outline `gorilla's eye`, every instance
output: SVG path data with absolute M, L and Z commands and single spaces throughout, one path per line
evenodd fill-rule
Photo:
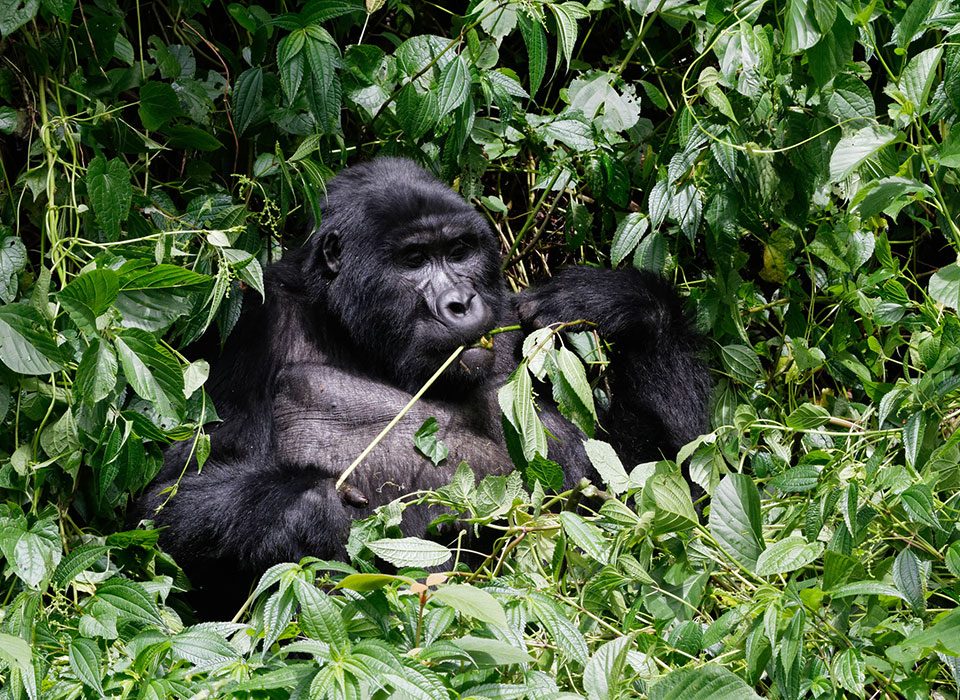
M 400 264 L 411 269 L 415 269 L 423 266 L 427 260 L 427 256 L 422 250 L 416 249 L 411 249 L 401 253 L 399 260 Z
M 453 242 L 448 253 L 448 257 L 451 261 L 460 262 L 466 259 L 473 252 L 473 248 L 467 240 L 461 238 Z

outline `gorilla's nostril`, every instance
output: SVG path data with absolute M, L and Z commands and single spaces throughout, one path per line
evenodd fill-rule
M 465 302 L 453 301 L 448 306 L 449 311 L 455 315 L 460 316 L 464 315 L 468 312 L 469 308 L 469 302 Z
M 446 303 L 446 309 L 448 313 L 456 317 L 466 316 L 471 310 L 471 302 L 476 294 L 460 292 L 461 293 L 454 293 L 453 298 L 448 299 Z

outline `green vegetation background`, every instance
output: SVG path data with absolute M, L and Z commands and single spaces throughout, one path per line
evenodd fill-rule
M 960 674 L 960 532 L 958 526 L 960 383 L 960 226 L 960 50 L 956 1 L 488 0 L 452 3 L 316 0 L 266 6 L 206 1 L 0 0 L 0 556 L 0 698 L 189 697 L 651 698 L 956 697 Z M 262 268 L 303 237 L 328 178 L 346 164 L 385 153 L 416 157 L 481 209 L 501 236 L 507 278 L 516 289 L 568 262 L 656 269 L 677 282 L 709 339 L 716 384 L 711 433 L 684 451 L 692 477 L 712 495 L 701 525 L 675 464 L 623 465 L 595 444 L 601 494 L 591 510 L 562 510 L 580 495 L 545 496 L 532 475 L 550 483 L 552 464 L 535 458 L 524 474 L 477 483 L 466 468 L 434 499 L 504 534 L 485 565 L 446 580 L 416 570 L 457 553 L 419 540 L 392 546 L 401 505 L 357 526 L 351 544 L 355 566 L 311 560 L 276 567 L 264 577 L 244 617 L 196 626 L 174 592 L 185 582 L 150 530 L 122 531 L 125 504 L 155 475 L 168 440 L 191 439 L 201 464 L 211 449 L 202 425 L 216 415 L 202 388 L 208 367 L 179 353 L 213 323 L 227 333 L 239 316 L 243 288 L 262 291 Z M 406 570 L 404 576 L 375 575 L 373 552 Z M 436 459 L 443 455 L 427 429 L 418 444 Z

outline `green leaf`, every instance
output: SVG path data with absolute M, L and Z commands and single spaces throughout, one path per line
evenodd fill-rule
M 546 629 L 560 653 L 584 665 L 589 661 L 589 655 L 587 645 L 582 633 L 562 612 L 559 606 L 549 598 L 539 593 L 532 593 L 527 600 L 531 611 Z
M 929 283 L 928 290 L 930 297 L 939 303 L 956 311 L 960 311 L 960 265 L 952 263 L 941 268 L 931 276 Z
M 336 652 L 343 652 L 349 649 L 350 643 L 339 609 L 328 596 L 303 579 L 297 578 L 295 582 L 295 594 L 301 606 L 299 622 L 302 630 L 310 637 L 326 643 Z
M 753 349 L 744 345 L 728 345 L 721 348 L 721 359 L 727 372 L 736 380 L 745 384 L 751 384 L 756 381 L 762 369 L 759 358 Z
M 700 522 L 692 502 L 689 486 L 680 473 L 660 473 L 653 474 L 645 483 L 642 496 L 643 500 L 654 505 L 658 511 L 658 532 L 671 532 L 689 528 Z
M 145 270 L 142 265 L 142 261 L 132 261 L 129 267 L 125 265 L 120 271 L 121 292 L 128 292 L 142 290 L 161 290 L 179 288 L 197 288 L 203 286 L 210 282 L 210 277 L 176 265 L 164 264 L 156 265 Z
M 580 121 L 572 119 L 557 119 L 545 125 L 544 134 L 550 138 L 559 141 L 573 150 L 580 152 L 592 150 L 596 147 L 590 126 Z
M 211 629 L 191 628 L 171 637 L 169 646 L 174 657 L 186 661 L 201 670 L 210 669 L 233 663 L 239 659 L 239 653 L 221 636 Z
M 960 577 L 960 542 L 954 542 L 948 549 L 945 558 L 945 563 L 948 571 L 957 577 Z
M 578 29 L 577 20 L 590 15 L 579 2 L 565 2 L 561 4 L 552 4 L 546 5 L 553 13 L 556 20 L 558 41 L 560 52 L 564 56 L 568 70 L 572 59 L 574 46 L 578 35 Z
M 106 546 L 93 544 L 87 544 L 77 548 L 62 558 L 54 573 L 52 581 L 55 586 L 62 588 L 73 581 L 79 574 L 86 570 L 106 555 L 110 548 Z
M 940 524 L 935 511 L 932 492 L 929 486 L 925 484 L 916 484 L 903 491 L 900 495 L 900 502 L 912 522 L 940 529 Z
M 433 128 L 439 118 L 438 100 L 435 92 L 418 93 L 413 83 L 408 83 L 400 92 L 397 98 L 396 106 L 398 119 L 407 137 L 416 141 Z
M 0 632 L 0 658 L 12 666 L 15 666 L 24 671 L 30 672 L 32 663 L 32 654 L 30 646 L 26 641 L 19 637 Z
M 466 652 L 473 658 L 476 664 L 482 668 L 496 666 L 533 663 L 535 660 L 526 652 L 505 642 L 495 639 L 480 638 L 468 635 L 457 639 L 451 640 L 452 644 Z
M 148 81 L 140 87 L 140 102 L 138 110 L 144 128 L 148 130 L 157 130 L 181 113 L 178 97 L 172 86 L 168 83 L 153 81 Z
M 565 533 L 572 542 L 591 558 L 602 564 L 609 564 L 609 548 L 602 532 L 597 526 L 590 523 L 577 514 L 567 511 L 562 511 L 559 516 Z
M 805 403 L 800 406 L 790 413 L 785 422 L 788 427 L 795 430 L 810 430 L 815 429 L 825 424 L 830 418 L 830 413 L 826 408 L 812 403 Z
M 502 606 L 499 601 L 486 591 L 467 584 L 442 584 L 430 596 L 431 602 L 439 602 L 453 608 L 462 614 L 507 630 L 509 626 Z
M 532 488 L 538 480 L 542 487 L 554 491 L 562 491 L 565 478 L 563 468 L 557 463 L 544 457 L 538 453 L 528 462 L 523 470 L 524 478 L 527 484 Z
M 223 148 L 223 144 L 211 133 L 195 126 L 182 125 L 170 125 L 163 128 L 163 133 L 168 136 L 168 146 L 179 149 L 194 149 L 209 152 Z
M 163 416 L 177 418 L 182 412 L 185 400 L 183 378 L 179 363 L 167 350 L 159 345 L 154 338 L 145 332 L 130 329 L 115 338 L 115 346 L 126 380 L 137 394 L 145 400 L 155 405 Z
M 633 636 L 622 636 L 602 644 L 591 657 L 584 669 L 583 676 L 583 686 L 590 700 L 612 700 L 621 696 L 620 692 L 623 682 L 622 678 L 627 659 L 633 640 Z
M 240 74 L 236 81 L 233 91 L 233 101 L 232 106 L 234 114 L 234 124 L 238 135 L 242 135 L 255 121 L 263 110 L 263 71 L 260 67 L 249 69 Z
M 39 0 L 0 0 L 0 38 L 7 38 L 15 31 L 34 18 L 40 6 Z
M 445 444 L 439 439 L 438 435 L 440 428 L 436 418 L 431 416 L 427 418 L 414 435 L 414 444 L 417 450 L 426 457 L 435 465 L 439 464 L 448 457 L 449 451 Z
M 0 134 L 9 135 L 13 133 L 18 128 L 19 120 L 17 111 L 10 107 L 4 106 L 0 108 Z
M 625 492 L 629 485 L 629 477 L 621 461 L 612 446 L 608 443 L 600 440 L 589 439 L 584 442 L 584 449 L 591 463 L 603 482 L 615 496 Z
M 904 70 L 899 80 L 899 86 L 905 97 L 912 103 L 917 114 L 921 113 L 927 105 L 928 98 L 943 52 L 943 46 L 924 50 L 912 58 Z
M 767 547 L 759 556 L 756 563 L 756 573 L 761 576 L 768 576 L 787 573 L 797 570 L 811 563 L 819 557 L 825 546 L 820 542 L 808 543 L 803 537 L 794 535 L 786 538 Z
M 562 414 L 589 436 L 593 435 L 597 417 L 592 390 L 586 376 L 583 364 L 576 354 L 565 347 L 560 347 L 553 356 L 556 372 L 551 372 L 551 380 L 553 384 L 553 395 Z
M 23 304 L 8 304 L 0 308 L 0 359 L 8 368 L 20 374 L 35 375 L 49 374 L 60 370 L 61 353 L 56 341 L 47 328 L 43 319 L 34 308 Z
M 366 547 L 380 558 L 397 567 L 413 567 L 424 568 L 438 566 L 449 560 L 452 554 L 448 548 L 440 544 L 414 537 L 393 539 L 381 539 L 366 543 Z
M 906 49 L 917 38 L 922 34 L 921 29 L 935 4 L 935 0 L 913 0 L 908 3 L 900 21 L 894 29 L 890 40 L 901 49 Z
M 105 695 L 101 682 L 101 655 L 99 646 L 95 641 L 83 638 L 77 638 L 71 641 L 69 652 L 69 664 L 75 675 L 85 684 L 101 696 Z
M 955 656 L 960 656 L 960 608 L 954 608 L 945 614 L 932 625 L 926 629 L 913 632 L 897 646 L 907 650 L 916 650 L 926 653 L 937 650 Z
M 19 274 L 25 267 L 27 260 L 27 250 L 20 238 L 13 236 L 7 236 L 0 241 L 0 301 L 7 304 L 14 302 L 19 286 Z
M 759 491 L 751 478 L 744 474 L 730 473 L 722 479 L 715 490 L 711 502 L 708 526 L 711 533 L 720 545 L 738 561 L 752 571 L 756 567 L 758 558 L 764 550 L 765 545 L 762 530 L 762 521 Z
M 637 213 L 628 213 L 621 221 L 615 233 L 611 247 L 611 265 L 616 268 L 628 256 L 632 253 L 637 246 L 649 227 L 649 220 L 645 215 Z
M 843 585 L 826 592 L 833 598 L 839 598 L 864 595 L 881 595 L 890 596 L 904 600 L 904 596 L 899 590 L 892 586 L 880 582 L 872 581 L 861 581 Z
M 844 73 L 835 77 L 833 84 L 833 89 L 829 94 L 827 100 L 827 107 L 829 111 L 838 122 L 842 122 L 873 119 L 877 115 L 873 96 L 868 86 L 858 77 Z
M 83 273 L 74 279 L 58 293 L 58 298 L 62 300 L 68 299 L 83 303 L 93 312 L 94 316 L 99 316 L 112 306 L 116 299 L 119 289 L 119 278 L 116 272 L 110 269 L 94 269 Z
M 116 576 L 97 586 L 96 597 L 117 610 L 122 615 L 140 621 L 162 626 L 163 622 L 156 604 L 141 584 L 126 580 Z
M 97 155 L 89 164 L 86 177 L 87 190 L 93 211 L 108 240 L 114 241 L 120 238 L 120 224 L 128 215 L 132 200 L 131 175 L 126 165 L 120 158 L 114 158 L 108 161 L 101 155 Z
M 522 10 L 519 14 L 519 25 L 527 52 L 530 95 L 535 96 L 541 84 L 545 74 L 547 59 L 547 35 L 539 20 L 526 14 Z
M 868 126 L 852 134 L 844 136 L 837 144 L 831 156 L 830 163 L 830 182 L 837 182 L 846 178 L 858 167 L 868 159 L 874 156 L 878 151 L 898 138 L 897 132 L 886 127 L 876 126 Z
M 925 583 L 921 574 L 919 561 L 910 549 L 904 549 L 897 556 L 894 562 L 893 571 L 894 584 L 909 603 L 915 614 L 922 615 L 926 608 L 925 591 Z
M 441 70 L 439 89 L 438 106 L 438 116 L 442 117 L 459 107 L 464 103 L 469 95 L 471 82 L 469 69 L 462 55 L 458 55 Z
M 520 438 L 522 451 L 525 459 L 530 462 L 537 454 L 546 456 L 548 451 L 545 430 L 537 414 L 533 399 L 532 379 L 526 368 L 520 367 L 513 376 L 498 392 L 498 400 L 504 415 L 516 430 Z
M 311 111 L 324 134 L 337 134 L 340 129 L 340 114 L 342 103 L 342 91 L 339 73 L 340 57 L 337 46 L 309 35 L 305 41 L 304 53 L 309 70 L 305 76 L 307 87 L 307 96 Z
M 404 576 L 399 576 L 387 574 L 373 573 L 369 574 L 349 574 L 337 583 L 336 588 L 344 588 L 360 592 L 367 592 L 379 589 L 395 583 L 404 583 L 409 584 L 414 582 L 414 580 Z
M 675 700 L 679 698 L 686 700 L 762 700 L 759 696 L 739 677 L 719 665 L 708 664 L 695 668 L 686 668 L 670 672 L 649 689 L 648 700 Z
M 832 667 L 833 675 L 840 687 L 858 696 L 863 698 L 866 673 L 866 665 L 857 649 L 849 648 L 839 653 L 833 660 Z
M 811 48 L 819 41 L 820 35 L 808 10 L 807 0 L 788 0 L 785 19 L 783 53 L 789 55 L 796 54 Z
M 768 481 L 770 485 L 786 493 L 797 493 L 809 491 L 815 489 L 819 481 L 820 469 L 815 465 L 801 465 L 789 469 Z

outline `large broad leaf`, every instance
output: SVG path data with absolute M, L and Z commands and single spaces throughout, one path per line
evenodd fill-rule
M 603 441 L 590 439 L 584 442 L 584 449 L 594 468 L 608 488 L 615 495 L 625 492 L 629 486 L 629 477 L 620 459 L 611 445 Z
M 930 279 L 928 290 L 929 296 L 939 303 L 955 310 L 960 310 L 960 265 L 953 263 L 938 270 Z
M 534 663 L 534 659 L 526 652 L 500 640 L 468 636 L 452 640 L 453 644 L 468 653 L 479 667 Z
M 438 113 L 441 117 L 451 112 L 465 102 L 469 94 L 471 82 L 469 69 L 463 57 L 459 55 L 446 65 L 441 73 L 440 79 L 438 103 Z
M 481 621 L 495 625 L 503 629 L 509 628 L 503 608 L 499 601 L 486 591 L 467 584 L 445 584 L 438 587 L 430 597 L 431 601 L 442 603 L 451 607 L 463 614 Z
M 620 223 L 615 233 L 611 248 L 611 266 L 616 267 L 628 256 L 632 253 L 637 246 L 649 227 L 649 219 L 644 215 L 637 213 L 628 213 Z
M 40 6 L 39 0 L 0 0 L 0 37 L 4 38 L 8 37 L 19 28 L 34 18 Z
M 174 89 L 170 84 L 156 81 L 147 81 L 140 89 L 140 99 L 139 112 L 143 126 L 148 130 L 155 130 L 160 128 L 172 119 L 180 114 L 179 100 Z
M 542 82 L 545 73 L 548 50 L 547 38 L 545 30 L 538 20 L 529 16 L 522 11 L 519 15 L 519 25 L 526 49 L 528 58 L 529 90 L 531 96 L 535 96 Z
M 103 229 L 106 237 L 110 240 L 117 240 L 120 236 L 120 224 L 128 215 L 132 200 L 132 189 L 129 169 L 122 159 L 115 158 L 108 161 L 102 156 L 96 156 L 89 164 L 86 177 L 87 190 L 97 221 Z
M 674 700 L 678 698 L 685 700 L 760 700 L 760 696 L 739 677 L 719 665 L 709 664 L 698 668 L 687 668 L 672 672 L 656 683 L 650 691 L 648 696 L 650 700 Z
M 796 570 L 811 563 L 822 553 L 824 546 L 822 542 L 814 542 L 808 543 L 802 536 L 792 536 L 768 546 L 759 556 L 756 563 L 756 573 L 761 576 L 767 576 L 786 573 Z
M 788 0 L 785 21 L 783 52 L 787 54 L 795 54 L 813 47 L 820 40 L 820 34 L 815 25 L 812 13 L 808 11 L 808 5 L 807 0 Z
M 886 127 L 874 126 L 868 126 L 852 134 L 843 137 L 838 143 L 831 156 L 830 165 L 830 181 L 836 182 L 848 177 L 855 169 L 885 146 L 893 142 L 897 137 L 897 132 Z
M 116 350 L 127 381 L 139 396 L 157 407 L 161 415 L 171 418 L 177 418 L 182 412 L 184 404 L 184 390 L 183 375 L 177 360 L 148 333 L 131 329 L 125 331 L 115 339 Z
M 438 566 L 449 560 L 452 554 L 448 548 L 440 544 L 414 537 L 394 539 L 381 539 L 366 543 L 366 547 L 383 560 L 398 567 L 418 567 L 422 568 Z
M 48 330 L 40 314 L 32 307 L 21 304 L 10 304 L 0 308 L 0 361 L 12 370 L 21 374 L 34 375 L 49 374 L 59 370 L 62 355 L 54 337 Z
M 913 105 L 917 114 L 922 113 L 927 104 L 929 93 L 936 75 L 936 70 L 943 53 L 943 46 L 925 50 L 913 57 L 910 61 L 900 77 L 899 86 L 904 95 Z
M 709 521 L 709 528 L 713 536 L 727 552 L 743 565 L 752 570 L 765 546 L 762 530 L 762 523 L 759 492 L 751 478 L 745 474 L 732 473 L 724 477 L 718 485 L 712 497 Z
M 258 117 L 263 109 L 262 95 L 263 91 L 263 73 L 261 68 L 252 68 L 243 72 L 238 78 L 234 87 L 233 100 L 234 122 L 238 135 L 242 135 Z

